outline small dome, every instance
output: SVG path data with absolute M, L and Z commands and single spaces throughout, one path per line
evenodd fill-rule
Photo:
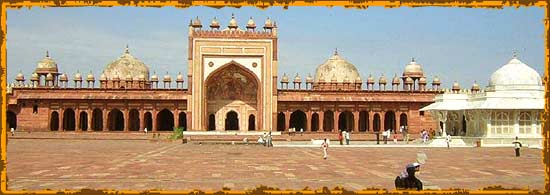
M 386 78 L 382 73 L 382 75 L 379 79 L 379 83 L 382 84 L 387 84 L 387 79 Z
M 219 28 L 220 26 L 219 22 L 216 17 L 214 17 L 210 24 L 210 27 L 213 28 Z
M 489 82 L 489 86 L 504 86 L 509 88 L 511 87 L 513 88 L 521 86 L 542 86 L 541 76 L 533 69 L 527 65 L 522 62 L 514 56 L 508 63 L 504 65 L 492 74 Z
M 253 19 L 252 18 L 251 16 L 250 19 L 248 21 L 246 28 L 251 29 L 257 28 L 256 27 L 256 25 Z
M 102 73 L 100 76 L 100 81 L 106 81 L 107 79 L 106 75 L 104 74 L 106 73 Z
M 62 81 L 68 81 L 68 77 L 67 74 L 64 73 L 60 75 L 59 80 Z
M 202 26 L 201 22 L 198 17 L 198 15 L 195 19 L 195 20 L 192 21 L 192 25 L 190 25 L 194 28 L 202 28 Z
M 298 73 L 297 72 L 293 82 L 296 83 L 301 83 L 301 79 Z
M 452 90 L 460 90 L 460 86 L 458 82 L 456 81 L 455 81 L 452 86 Z
M 164 74 L 163 81 L 166 82 L 171 82 L 171 77 L 168 73 L 167 71 L 165 76 Z
M 369 74 L 369 76 L 367 80 L 367 84 L 374 84 L 375 82 L 374 77 L 373 79 L 372 74 Z
M 54 79 L 52 74 L 50 73 L 49 72 L 46 76 L 46 80 L 49 81 L 53 81 Z
M 39 76 L 35 71 L 31 76 L 31 81 L 38 81 L 39 80 Z
M 82 77 L 80 73 L 79 72 L 78 70 L 74 77 L 74 81 L 82 81 Z
M 424 76 L 423 71 L 421 64 L 416 63 L 414 58 L 412 58 L 410 63 L 405 66 L 405 70 L 403 74 L 404 77 L 408 77 L 417 78 L 422 77 Z
M 282 78 L 281 81 L 283 83 L 288 83 L 289 81 L 288 77 L 287 77 L 286 73 L 284 73 Z
M 132 75 L 128 74 L 127 76 L 126 74 L 126 79 L 124 80 L 128 81 L 132 81 L 133 79 Z
M 432 84 L 436 84 L 437 85 L 441 84 L 440 78 L 438 76 L 434 76 L 432 83 Z
M 413 84 L 414 82 L 412 78 L 411 77 L 407 77 L 405 80 L 405 83 L 408 84 Z
M 36 73 L 57 73 L 58 71 L 57 63 L 49 56 L 49 52 L 47 50 L 46 52 L 46 56 L 42 60 L 37 63 L 37 66 L 35 70 Z
M 151 81 L 158 82 L 158 77 L 155 72 L 151 77 Z
M 427 82 L 426 78 L 425 77 L 421 77 L 419 80 L 419 84 L 426 84 Z
M 176 82 L 183 82 L 184 80 L 184 78 L 181 72 L 179 72 L 176 79 Z
M 232 18 L 229 23 L 228 28 L 238 28 L 237 22 L 234 16 L 234 14 L 232 14 Z
M 270 29 L 274 28 L 274 26 L 270 18 L 268 17 L 265 22 L 264 27 L 264 29 Z
M 15 80 L 18 81 L 24 81 L 25 80 L 24 76 L 21 71 L 16 75 L 16 76 Z
M 481 90 L 480 89 L 480 86 L 478 85 L 476 81 L 474 81 L 474 82 L 471 89 L 477 91 Z
M 87 81 L 95 81 L 95 78 L 91 71 L 90 71 L 88 75 L 87 76 Z
M 313 83 L 313 77 L 312 79 L 311 74 L 307 74 L 309 75 L 306 77 L 306 83 Z
M 322 64 L 317 67 L 315 77 L 315 82 L 319 82 L 319 78 L 323 75 L 332 75 L 331 82 L 343 82 L 345 77 L 350 78 L 356 78 L 360 76 L 355 66 L 344 59 L 338 54 L 337 50 L 335 50 L 334 55 Z
M 103 71 L 108 78 L 114 78 L 115 75 L 124 76 L 131 75 L 132 78 L 138 78 L 140 74 L 145 74 L 147 79 L 149 76 L 149 70 L 148 66 L 138 59 L 134 57 L 130 54 L 128 46 L 126 46 L 125 53 L 116 60 L 107 65 L 104 71 Z
M 355 82 L 356 83 L 362 83 L 362 79 L 360 77 L 356 77 Z
M 394 84 L 399 85 L 401 81 L 400 80 L 398 76 L 397 75 L 396 73 L 394 77 L 392 80 L 392 84 Z

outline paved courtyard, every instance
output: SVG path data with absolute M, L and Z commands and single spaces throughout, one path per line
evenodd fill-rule
M 542 190 L 544 186 L 544 173 L 540 149 L 522 149 L 522 157 L 515 158 L 513 148 L 437 148 L 415 147 L 407 148 L 353 147 L 329 147 L 329 158 L 323 161 L 321 149 L 316 147 L 284 147 L 266 148 L 258 145 L 186 144 L 179 142 L 155 142 L 148 140 L 106 140 L 46 139 L 9 139 L 7 169 L 9 190 L 25 189 L 29 190 L 50 189 L 133 189 L 137 190 L 158 189 L 168 190 L 185 189 L 219 190 L 223 187 L 239 190 L 252 189 L 262 184 L 283 189 L 302 189 L 307 186 L 311 189 L 318 189 L 324 186 L 331 188 L 339 185 L 349 190 L 359 190 L 371 187 L 379 188 L 394 189 L 393 179 L 403 170 L 405 165 L 415 160 L 418 152 L 426 153 L 428 159 L 418 175 L 426 187 L 437 189 L 461 188 L 476 189 L 494 185 Z

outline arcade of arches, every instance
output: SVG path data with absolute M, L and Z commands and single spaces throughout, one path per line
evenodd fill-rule
M 73 108 L 68 108 L 60 111 L 52 111 L 49 116 L 49 129 L 52 131 L 139 131 L 145 128 L 152 131 L 171 131 L 176 127 L 187 130 L 187 113 L 171 111 L 167 109 L 163 109 L 159 111 L 147 111 L 135 108 L 127 110 L 122 110 L 115 108 L 108 110 L 97 108 L 90 110 L 79 111 L 77 115 Z M 11 111 L 8 111 L 8 123 L 10 127 L 16 127 L 16 120 L 9 117 L 15 117 L 15 114 L 10 115 Z M 58 113 L 64 113 L 61 115 Z
M 365 110 L 345 111 L 335 111 L 331 110 L 315 111 L 305 111 L 299 110 L 279 112 L 277 115 L 277 131 L 285 131 L 290 128 L 294 128 L 299 132 L 301 128 L 306 132 L 335 132 L 335 130 L 342 130 L 356 132 L 377 132 L 377 131 L 390 129 L 396 131 L 398 126 L 408 126 L 408 112 L 396 111 L 369 111 Z

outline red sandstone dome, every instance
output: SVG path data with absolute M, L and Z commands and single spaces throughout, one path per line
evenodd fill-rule
M 146 76 L 145 78 L 149 78 L 149 70 L 148 66 L 138 59 L 132 56 L 129 52 L 128 46 L 126 48 L 124 54 L 114 61 L 106 66 L 104 73 L 107 78 L 112 78 L 129 75 L 133 78 L 138 78 L 142 74 Z
M 359 77 L 360 78 L 357 68 L 352 64 L 344 59 L 339 55 L 337 51 L 335 51 L 333 56 L 326 61 L 322 64 L 317 67 L 314 81 L 317 82 L 324 80 L 326 80 L 326 77 L 330 78 L 330 82 L 340 82 L 338 83 L 344 82 L 345 77 L 355 79 Z M 324 79 L 319 78 L 324 77 Z

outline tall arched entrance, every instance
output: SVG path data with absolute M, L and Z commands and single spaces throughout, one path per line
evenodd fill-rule
M 63 113 L 63 130 L 68 131 L 74 131 L 76 126 L 75 118 L 75 114 L 74 110 L 69 108 L 70 109 L 65 109 Z
M 328 110 L 324 112 L 323 123 L 323 131 L 332 131 L 334 128 L 334 113 L 332 111 Z
M 214 114 L 215 118 L 221 119 L 225 119 L 225 124 L 219 123 L 215 123 L 215 129 L 236 130 L 247 130 L 249 126 L 247 118 L 248 115 L 261 116 L 262 111 L 261 104 L 261 91 L 259 87 L 259 81 L 253 72 L 241 65 L 235 62 L 230 62 L 217 69 L 209 75 L 205 81 L 205 88 L 204 92 L 206 109 L 204 117 L 209 119 L 209 114 Z M 211 129 L 210 121 L 204 120 L 204 128 Z M 258 118 L 255 125 L 262 127 L 261 117 Z M 242 116 L 240 121 L 238 116 Z
M 101 109 L 97 108 L 92 111 L 92 130 L 97 131 L 101 131 L 103 128 L 103 113 Z
M 379 132 L 381 128 L 380 125 L 381 127 L 380 122 L 380 116 L 377 112 L 375 115 L 374 113 L 373 120 L 373 131 Z
M 252 114 L 250 114 L 249 117 L 248 125 L 248 129 L 249 131 L 253 131 L 256 130 L 255 123 L 255 116 Z
M 167 109 L 162 109 L 157 115 L 157 119 L 156 124 L 157 122 L 157 130 L 160 131 L 172 131 L 174 127 L 174 116 L 171 111 L 170 111 Z
M 210 114 L 208 118 L 208 129 L 209 131 L 216 130 L 216 126 L 215 121 L 216 123 L 215 119 L 215 115 L 214 114 Z
M 11 128 L 17 129 L 17 118 L 15 113 L 11 111 L 7 111 L 7 119 L 8 131 Z
M 319 115 L 318 113 L 314 113 L 312 114 L 311 125 L 311 131 L 318 131 L 319 129 Z
M 146 112 L 144 115 L 144 124 L 146 129 L 147 127 L 148 131 L 152 131 L 153 129 L 153 123 L 152 114 L 150 112 Z
M 225 130 L 239 130 L 239 122 L 238 115 L 235 111 L 231 111 L 226 114 L 225 123 Z
M 368 131 L 369 117 L 368 112 L 366 111 L 361 111 L 359 114 L 359 131 Z
M 285 129 L 285 114 L 283 112 L 279 112 L 277 116 L 277 131 L 284 131 Z
M 395 113 L 392 111 L 387 111 L 384 116 L 384 130 L 392 129 L 391 130 L 392 132 L 396 132 L 396 124 Z
M 108 115 L 108 129 L 111 131 L 120 131 L 124 130 L 124 116 L 122 112 L 118 109 L 114 108 L 116 109 L 111 110 Z
M 306 127 L 306 115 L 303 111 L 299 110 L 297 110 L 292 113 L 290 117 L 290 128 L 295 128 L 296 131 L 300 131 L 300 129 L 302 129 L 306 130 L 305 125 Z
M 404 113 L 403 112 L 400 116 L 400 126 L 408 126 L 407 115 Z
M 84 131 L 88 130 L 88 113 L 86 111 L 82 111 L 80 112 L 79 121 L 79 125 L 80 129 Z
M 180 112 L 178 117 L 179 121 L 178 122 L 178 126 L 179 128 L 183 128 L 183 130 L 187 130 L 187 116 L 185 112 Z
M 345 112 L 340 113 L 338 121 L 338 126 L 339 130 L 344 130 L 348 132 L 352 131 L 354 128 L 354 118 L 353 114 L 349 111 L 345 111 Z
M 51 114 L 50 119 L 50 130 L 53 131 L 58 131 L 59 129 L 59 115 L 57 111 L 53 111 Z
M 136 109 L 131 109 L 129 113 L 129 130 L 132 131 L 139 131 L 140 124 L 139 111 Z

